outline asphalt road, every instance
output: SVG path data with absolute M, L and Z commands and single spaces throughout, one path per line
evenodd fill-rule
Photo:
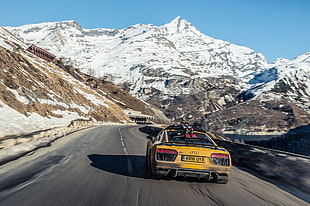
M 111 205 L 115 206 L 122 205 L 162 205 L 200 205 L 249 205 L 253 206 L 258 205 L 308 205 L 310 204 L 284 191 L 273 185 L 234 167 L 228 184 L 224 185 L 207 182 L 179 179 L 166 179 L 160 180 L 148 179 L 146 175 L 145 160 L 146 138 L 147 134 L 140 132 L 138 127 L 128 126 L 104 126 L 88 129 L 68 135 L 54 142 L 51 147 L 40 149 L 29 155 L 4 165 L 0 166 L 0 206 L 27 205 L 31 206 L 42 205 L 46 206 L 51 205 L 55 206 L 60 205 Z

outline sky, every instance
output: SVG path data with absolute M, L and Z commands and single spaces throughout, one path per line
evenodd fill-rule
M 0 26 L 19 26 L 27 24 L 73 20 L 77 22 L 84 28 L 92 29 L 95 28 L 122 29 L 140 23 L 160 26 L 170 22 L 178 16 L 190 22 L 199 30 L 203 33 L 213 38 L 227 41 L 242 46 L 246 46 L 264 55 L 270 63 L 277 58 L 282 58 L 293 59 L 305 53 L 310 52 L 310 0 L 54 0 L 50 1 L 38 0 L 6 0 L 0 2 Z

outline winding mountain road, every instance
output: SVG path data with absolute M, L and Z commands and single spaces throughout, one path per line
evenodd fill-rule
M 113 125 L 87 129 L 71 134 L 56 141 L 49 147 L 40 149 L 22 158 L 0 166 L 0 205 L 6 206 L 10 205 L 27 205 L 31 206 L 42 205 L 46 206 L 67 205 L 142 205 L 179 205 L 249 205 L 253 206 L 258 205 L 309 205 L 308 203 L 286 192 L 271 184 L 237 168 L 233 167 L 229 183 L 224 185 L 207 182 L 179 179 L 164 179 L 160 180 L 148 179 L 146 175 L 145 160 L 146 138 L 147 134 L 140 132 L 139 127 Z

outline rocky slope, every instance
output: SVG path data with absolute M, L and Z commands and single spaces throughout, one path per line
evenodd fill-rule
M 140 111 L 145 114 L 155 115 L 156 108 L 134 97 L 129 93 L 110 83 L 89 76 L 70 66 L 66 66 L 59 60 L 54 63 L 48 62 L 28 52 L 24 49 L 27 45 L 24 42 L 12 35 L 6 30 L 0 27 L 0 111 L 1 115 L 0 120 L 1 125 L 0 138 L 8 138 L 13 135 L 18 135 L 60 126 L 65 126 L 69 125 L 71 121 L 79 119 L 98 121 L 123 122 L 130 122 L 129 118 L 123 113 L 123 109 L 132 109 Z
M 290 61 L 282 59 L 277 60 L 274 64 L 268 64 L 265 58 L 260 54 L 250 49 L 212 38 L 198 31 L 192 24 L 185 20 L 178 17 L 170 23 L 160 26 L 138 24 L 121 30 L 109 29 L 84 29 L 77 23 L 73 21 L 46 23 L 6 28 L 19 38 L 30 43 L 34 43 L 46 49 L 60 57 L 71 57 L 66 60 L 89 74 L 115 83 L 136 96 L 161 108 L 172 121 L 190 121 L 202 123 L 207 127 L 218 132 L 257 133 L 275 132 L 282 133 L 294 127 L 310 123 L 309 114 L 309 53 Z
M 310 53 L 307 53 L 296 58 L 296 59 L 289 61 L 278 60 L 273 67 L 255 75 L 249 82 L 250 88 L 240 93 L 237 97 L 239 104 L 213 114 L 209 116 L 204 124 L 211 128 L 215 126 L 222 131 L 227 131 L 237 132 L 243 134 L 281 134 L 288 131 L 289 129 L 297 127 L 310 124 Z

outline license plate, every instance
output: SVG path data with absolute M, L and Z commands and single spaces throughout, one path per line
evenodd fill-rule
M 182 161 L 197 162 L 201 162 L 201 163 L 205 162 L 205 157 L 195 156 L 185 156 L 184 154 L 181 158 Z

